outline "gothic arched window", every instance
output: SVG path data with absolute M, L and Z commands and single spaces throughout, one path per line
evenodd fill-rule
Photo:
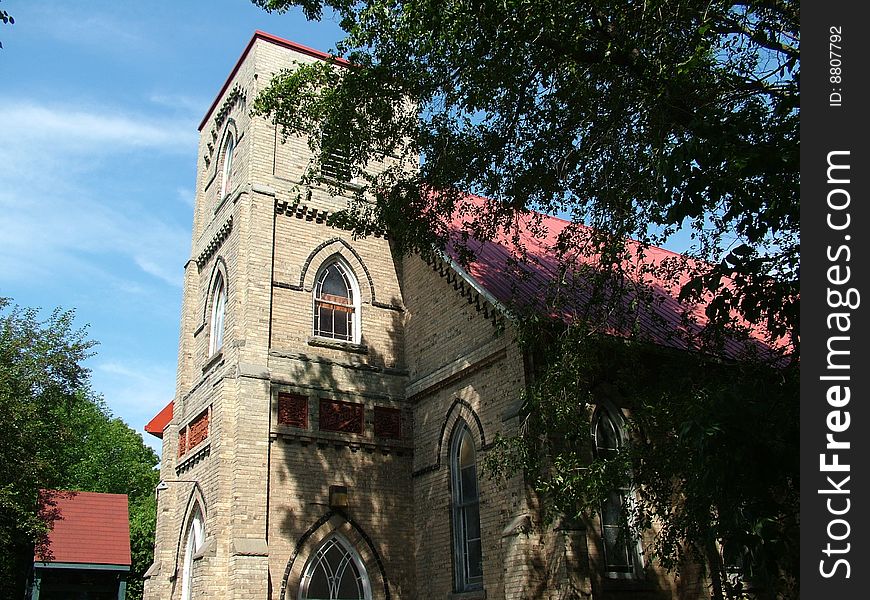
M 626 518 L 626 506 L 630 492 L 628 488 L 622 487 L 610 491 L 608 495 L 601 505 L 601 535 L 604 549 L 606 573 L 614 577 L 632 577 L 638 572 L 639 558 L 636 541 L 629 530 Z M 593 430 L 596 458 L 607 459 L 615 457 L 624 446 L 624 436 L 621 426 L 621 421 L 605 407 L 600 407 L 593 418 Z
M 198 505 L 194 510 L 190 519 L 186 535 L 186 539 L 182 569 L 182 589 L 181 596 L 182 600 L 190 600 L 192 591 L 193 561 L 193 557 L 201 548 L 204 537 L 204 527 L 202 513 Z
M 212 289 L 211 300 L 212 304 L 209 343 L 209 357 L 222 348 L 223 342 L 225 323 L 226 299 L 227 294 L 226 289 L 226 285 L 222 273 L 218 272 L 215 279 Z
M 359 338 L 359 297 L 357 284 L 348 267 L 338 260 L 334 260 L 321 269 L 317 277 L 314 292 L 314 335 L 319 337 L 351 342 L 356 342 Z
M 303 572 L 298 596 L 299 600 L 370 600 L 371 596 L 369 580 L 364 566 L 359 556 L 347 542 L 336 533 L 325 540 L 309 560 Z
M 223 166 L 221 174 L 221 180 L 220 195 L 219 199 L 221 199 L 231 190 L 229 186 L 231 182 L 232 167 L 235 145 L 235 139 L 232 133 L 228 132 L 224 143 L 222 152 L 223 160 Z
M 454 577 L 457 592 L 478 589 L 482 586 L 483 576 L 478 484 L 474 440 L 467 426 L 463 422 L 454 435 L 451 447 L 450 461 L 452 490 L 454 549 Z

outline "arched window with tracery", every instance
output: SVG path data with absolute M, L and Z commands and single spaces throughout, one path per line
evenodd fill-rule
M 640 560 L 637 544 L 628 526 L 626 512 L 630 491 L 629 487 L 620 487 L 610 491 L 601 505 L 600 517 L 601 523 L 601 534 L 605 558 L 605 568 L 607 575 L 615 577 L 632 577 L 637 574 Z M 624 447 L 624 434 L 620 418 L 612 413 L 608 408 L 602 406 L 596 411 L 593 421 L 593 430 L 596 458 L 605 459 L 615 458 Z
M 451 470 L 454 546 L 454 576 L 456 591 L 472 590 L 481 588 L 483 580 L 478 478 L 476 464 L 476 452 L 472 435 L 466 424 L 462 423 L 454 434 L 451 445 L 450 464 Z
M 218 272 L 212 285 L 211 302 L 212 303 L 209 341 L 209 357 L 222 348 L 224 335 L 225 323 L 226 302 L 227 294 L 225 281 L 222 273 Z
M 333 534 L 325 540 L 313 554 L 304 568 L 298 596 L 298 600 L 371 600 L 370 584 L 366 570 L 360 557 L 349 543 L 338 534 Z
M 192 596 L 193 563 L 194 555 L 201 549 L 204 537 L 204 526 L 202 512 L 198 505 L 194 510 L 191 516 L 186 533 L 182 569 L 181 596 L 182 600 L 190 600 Z
M 347 265 L 336 259 L 323 266 L 317 276 L 314 292 L 314 336 L 356 343 L 359 339 L 359 295 L 357 282 Z

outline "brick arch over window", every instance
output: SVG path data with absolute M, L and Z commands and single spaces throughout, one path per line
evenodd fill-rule
M 476 448 L 481 450 L 486 448 L 486 436 L 481 420 L 471 404 L 460 398 L 456 398 L 448 410 L 441 428 L 438 440 L 437 461 L 439 465 L 446 461 L 450 445 L 450 441 L 459 427 L 466 426 L 473 438 Z
M 322 266 L 331 260 L 340 257 L 346 262 L 357 281 L 362 295 L 361 301 L 371 304 L 376 302 L 376 293 L 371 273 L 359 253 L 346 241 L 340 238 L 333 238 L 320 243 L 309 255 L 300 270 L 299 287 L 309 291 L 314 289 L 316 275 Z
M 367 572 L 373 600 L 391 600 L 388 580 L 382 559 L 370 536 L 351 518 L 330 509 L 307 530 L 297 541 L 285 569 L 281 584 L 279 600 L 296 600 L 303 571 L 313 553 L 331 536 L 338 534 L 349 544 L 359 557 Z
M 414 472 L 412 476 L 416 477 L 440 469 L 443 464 L 449 464 L 449 456 L 450 442 L 455 432 L 460 425 L 466 426 L 472 436 L 476 448 L 480 451 L 488 449 L 486 434 L 481 419 L 470 403 L 460 398 L 455 398 L 453 402 L 445 414 L 438 437 L 438 442 L 433 463 Z
M 182 546 L 185 542 L 191 519 L 199 510 L 204 526 L 207 521 L 207 515 L 205 498 L 200 484 L 196 482 L 190 492 L 187 501 L 182 522 L 182 526 L 179 531 L 176 547 L 175 558 L 175 567 L 173 572 L 178 573 L 179 561 L 182 555 Z M 183 483 L 176 483 L 175 485 L 186 485 Z

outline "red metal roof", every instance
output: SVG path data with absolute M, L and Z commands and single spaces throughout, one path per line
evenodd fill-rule
M 145 425 L 144 430 L 148 433 L 162 439 L 165 428 L 171 422 L 173 415 L 174 402 L 170 401 L 163 409 Z
M 201 131 L 212 114 L 221 98 L 228 88 L 230 83 L 248 54 L 258 39 L 280 46 L 291 49 L 303 54 L 324 60 L 332 60 L 336 63 L 346 66 L 350 64 L 347 60 L 339 57 L 335 57 L 329 54 L 273 35 L 259 30 L 257 30 L 243 51 L 223 85 L 197 128 Z
M 34 560 L 38 562 L 112 565 L 127 566 L 131 565 L 128 505 L 128 495 L 86 492 L 49 491 L 59 515 L 49 535 L 49 556 L 35 555 Z
M 678 300 L 680 288 L 690 280 L 690 269 L 704 265 L 667 250 L 630 241 L 626 249 L 628 256 L 621 265 L 627 277 L 617 296 L 617 304 L 628 310 L 596 315 L 590 313 L 590 297 L 595 292 L 587 276 L 596 265 L 598 256 L 580 249 L 594 235 L 594 229 L 558 218 L 538 213 L 528 213 L 517 218 L 511 231 L 499 230 L 492 241 L 469 239 L 466 245 L 473 255 L 465 269 L 470 276 L 508 310 L 527 310 L 544 311 L 567 322 L 585 318 L 602 323 L 602 332 L 646 340 L 657 344 L 680 349 L 699 348 L 699 336 L 708 323 L 704 303 L 688 304 Z M 490 200 L 467 194 L 454 213 L 448 225 L 451 236 L 457 240 Z M 768 351 L 763 330 L 749 328 L 752 341 L 748 344 L 732 339 L 725 340 L 723 351 L 726 356 L 736 358 L 748 351 Z M 560 253 L 558 247 L 566 247 L 561 235 L 571 233 L 571 253 Z M 447 255 L 459 261 L 459 251 L 451 244 Z M 571 267 L 566 273 L 565 264 Z

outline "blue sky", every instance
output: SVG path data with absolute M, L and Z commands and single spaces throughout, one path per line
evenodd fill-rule
M 15 25 L 0 26 L 0 244 L 0 296 L 11 297 L 18 305 L 42 307 L 46 316 L 53 307 L 75 308 L 79 325 L 89 324 L 90 337 L 100 342 L 96 356 L 88 361 L 95 390 L 104 396 L 113 413 L 141 433 L 146 422 L 174 396 L 183 266 L 189 256 L 195 177 L 197 125 L 255 30 L 259 29 L 322 50 L 329 50 L 342 36 L 335 22 L 308 23 L 299 12 L 271 16 L 245 0 L 206 0 L 136 2 L 3 0 L 0 6 L 15 18 Z M 159 451 L 159 440 L 143 433 L 146 442 Z

